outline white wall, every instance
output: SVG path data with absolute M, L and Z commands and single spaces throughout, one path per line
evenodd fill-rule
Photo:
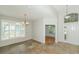
M 33 32 L 32 36 L 33 34 L 33 39 L 42 43 L 44 43 L 44 28 L 43 30 L 44 26 L 43 27 L 44 23 L 43 25 L 43 19 L 38 19 L 40 20 L 34 20 L 32 24 L 33 31 L 32 34 Z
M 34 20 L 33 23 L 32 27 L 33 29 L 33 39 L 34 39 L 40 42 L 45 43 L 45 25 L 55 25 L 56 27 L 56 43 L 57 41 L 57 17 L 55 13 L 55 11 L 53 11 L 52 16 L 52 17 L 47 16 L 49 17 L 44 17 L 38 20 Z
M 30 20 L 30 24 L 26 26 L 26 37 L 21 37 L 12 39 L 4 40 L 5 41 L 0 40 L 0 47 L 12 44 L 24 41 L 31 39 L 32 39 L 32 22 Z M 0 20 L 3 19 L 2 17 Z

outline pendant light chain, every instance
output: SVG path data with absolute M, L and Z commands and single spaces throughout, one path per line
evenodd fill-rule
M 68 5 L 66 5 L 66 16 L 68 13 Z
M 68 13 L 68 0 L 66 0 L 66 4 L 67 2 L 66 7 L 66 16 Z

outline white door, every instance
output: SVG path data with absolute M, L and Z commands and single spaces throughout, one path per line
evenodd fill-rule
M 71 43 L 75 44 L 79 44 L 79 24 L 77 23 L 66 23 L 64 26 L 64 40 Z

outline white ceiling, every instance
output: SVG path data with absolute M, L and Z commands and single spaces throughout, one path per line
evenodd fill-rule
M 56 8 L 57 12 L 61 14 L 62 13 L 66 13 L 66 8 L 68 11 L 68 13 L 74 13 L 72 12 L 76 13 L 79 13 L 79 5 L 55 5 L 52 7 Z
M 27 14 L 28 18 L 31 19 L 37 19 L 42 17 L 51 16 L 52 16 L 52 11 L 50 7 L 49 6 L 39 5 L 6 5 L 4 6 L 0 6 L 0 13 L 1 15 L 5 15 L 19 18 L 24 18 L 24 14 Z
M 52 5 L 50 6 L 50 5 L 48 6 L 48 5 L 4 5 L 4 6 L 1 5 L 0 7 L 0 13 L 1 15 L 7 15 L 7 16 L 17 17 L 17 18 L 24 18 L 24 14 L 27 14 L 28 17 L 28 19 L 34 20 L 34 19 L 42 18 L 42 17 L 52 17 L 53 16 L 52 13 L 53 11 L 57 13 L 65 13 L 66 6 L 65 5 L 54 5 L 52 6 Z M 75 5 L 75 6 L 68 6 L 68 9 L 70 13 L 72 11 L 72 12 L 75 11 L 75 12 L 79 12 L 79 6 L 78 5 Z M 53 10 L 54 9 L 54 10 Z

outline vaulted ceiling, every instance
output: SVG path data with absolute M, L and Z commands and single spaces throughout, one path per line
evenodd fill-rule
M 60 13 L 66 13 L 67 10 L 69 14 L 70 13 L 79 13 L 79 5 L 55 5 L 52 7 L 56 8 L 57 12 Z
M 0 9 L 0 15 L 5 15 L 13 17 L 22 18 L 24 18 L 24 14 L 27 14 L 28 18 L 29 19 L 34 20 L 39 18 L 48 17 L 52 17 L 53 16 L 53 12 L 57 14 L 56 15 L 59 13 L 65 13 L 66 6 L 64 5 L 4 5 L 2 6 L 1 4 Z M 74 12 L 72 11 L 79 12 L 79 6 L 75 5 L 76 6 L 71 5 L 73 6 L 68 6 L 69 13 L 70 12 Z
M 0 6 L 0 13 L 1 15 L 5 15 L 19 18 L 24 18 L 24 14 L 28 14 L 27 15 L 29 19 L 34 19 L 32 20 L 44 17 L 52 17 L 52 10 L 51 6 L 37 5 L 7 5 L 5 6 Z

